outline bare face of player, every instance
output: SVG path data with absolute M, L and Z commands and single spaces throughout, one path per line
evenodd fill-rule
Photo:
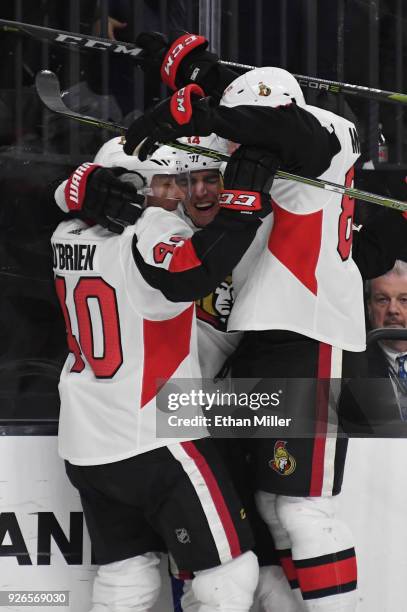
M 184 194 L 175 181 L 175 175 L 154 175 L 151 181 L 150 189 L 151 193 L 147 197 L 147 206 L 154 206 L 163 208 L 166 210 L 172 211 L 176 209 L 179 201 L 183 198 Z
M 196 227 L 204 227 L 214 219 L 219 209 L 218 198 L 218 194 L 221 188 L 221 174 L 216 170 L 204 170 L 202 171 L 196 171 L 189 174 L 182 174 L 176 177 L 176 182 L 183 193 L 182 198 L 185 210 L 188 215 Z
M 373 328 L 385 327 L 390 328 L 403 329 L 407 328 L 407 276 L 401 276 L 397 274 L 390 274 L 377 278 L 371 281 L 371 294 L 368 304 L 368 309 L 370 321 Z M 390 348 L 398 352 L 402 352 L 407 351 L 407 341 L 388 340 L 383 342 Z

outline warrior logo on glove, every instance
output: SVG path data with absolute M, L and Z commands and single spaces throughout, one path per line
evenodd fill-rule
M 99 166 L 90 162 L 86 162 L 77 168 L 68 180 L 65 189 L 65 195 L 68 207 L 70 211 L 81 210 L 86 190 L 86 185 L 89 174 L 93 172 Z

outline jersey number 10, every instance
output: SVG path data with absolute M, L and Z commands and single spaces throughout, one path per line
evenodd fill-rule
M 70 371 L 78 373 L 82 372 L 85 367 L 84 357 L 97 378 L 112 378 L 116 373 L 122 364 L 123 359 L 118 311 L 115 289 L 99 277 L 81 277 L 73 290 L 73 299 L 76 311 L 72 314 L 76 317 L 79 340 L 72 333 L 71 317 L 66 302 L 66 282 L 64 277 L 57 276 L 55 280 L 56 290 L 65 320 L 68 346 L 76 359 Z M 103 354 L 95 357 L 95 350 L 94 333 L 89 303 L 92 298 L 97 300 L 102 324 L 103 344 Z

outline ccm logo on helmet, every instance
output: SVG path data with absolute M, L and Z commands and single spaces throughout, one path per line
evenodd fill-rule
M 225 208 L 250 213 L 261 210 L 261 201 L 259 192 L 246 191 L 230 190 L 228 191 L 224 191 L 219 194 L 219 206 Z

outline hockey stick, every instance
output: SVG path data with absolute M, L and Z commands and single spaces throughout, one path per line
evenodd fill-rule
M 0 19 L 0 31 L 24 34 L 41 40 L 63 45 L 76 50 L 88 49 L 100 51 L 105 51 L 115 54 L 129 55 L 141 65 L 144 58 L 140 57 L 142 50 L 131 43 L 116 41 L 94 36 L 86 36 L 66 31 L 8 20 Z M 386 102 L 407 104 L 407 94 L 387 91 L 351 84 L 343 83 L 301 75 L 294 74 L 301 86 L 316 90 L 326 91 L 336 94 L 356 95 L 379 101 Z M 220 60 L 221 64 L 245 70 L 252 70 L 254 66 Z
M 123 135 L 126 131 L 126 127 L 110 122 L 101 120 L 70 110 L 63 101 L 58 78 L 53 72 L 46 70 L 37 73 L 35 82 L 38 95 L 46 107 L 53 112 L 86 124 L 104 128 Z M 334 192 L 354 198 L 402 211 L 407 211 L 407 203 L 367 192 L 354 188 L 347 187 L 326 181 L 298 176 L 278 169 L 276 173 L 276 178 L 292 180 L 300 183 Z M 201 154 L 216 160 L 228 162 L 228 155 L 203 147 L 176 141 L 165 143 L 169 146 L 192 153 Z
M 137 58 L 143 50 L 131 43 L 116 41 L 95 36 L 87 36 L 66 31 L 47 27 L 23 23 L 10 20 L 0 19 L 0 31 L 7 32 L 12 32 L 27 35 L 43 41 L 60 44 L 76 50 L 89 49 L 100 51 L 107 51 L 114 54 L 120 54 L 129 55 L 133 58 Z M 138 58 L 138 63 L 142 62 L 142 58 Z
M 336 94 L 356 95 L 383 102 L 387 102 L 407 104 L 407 94 L 381 90 L 364 86 L 338 82 L 330 80 L 302 75 L 292 74 L 298 81 L 301 87 L 311 89 L 314 91 L 324 91 Z M 221 64 L 246 70 L 253 70 L 255 66 L 220 60 Z
M 46 70 L 37 73 L 35 80 L 35 84 L 37 92 L 41 100 L 46 107 L 53 112 L 62 116 L 73 119 L 81 123 L 90 125 L 123 135 L 125 134 L 127 128 L 121 125 L 99 119 L 79 113 L 68 108 L 65 104 L 63 100 L 64 93 L 61 92 L 59 81 L 57 76 L 52 71 Z

